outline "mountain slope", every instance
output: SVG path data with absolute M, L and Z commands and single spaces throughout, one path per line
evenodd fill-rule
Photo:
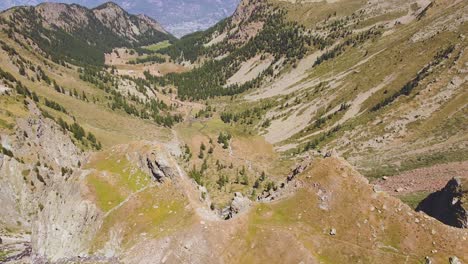
M 195 173 L 192 175 L 225 204 L 219 189 L 233 193 L 231 184 L 254 197 L 273 186 L 269 181 L 262 182 L 264 173 L 276 179 L 279 168 L 258 161 L 255 155 L 247 154 L 250 147 L 265 150 L 265 160 L 275 159 L 262 147 L 271 143 L 278 160 L 272 164 L 279 164 L 282 159 L 299 163 L 305 158 L 336 154 L 344 157 L 368 178 L 382 185 L 382 177 L 414 174 L 418 178 L 409 184 L 392 182 L 393 186 L 406 186 L 391 189 L 392 194 L 406 200 L 412 195 L 421 197 L 421 191 L 431 192 L 443 187 L 437 177 L 422 177 L 418 169 L 430 172 L 435 165 L 461 163 L 461 168 L 456 172 L 468 178 L 467 158 L 466 54 L 467 4 L 463 1 L 348 1 L 344 3 L 326 2 L 246 1 L 241 2 L 234 15 L 206 31 L 184 37 L 171 46 L 156 51 L 194 69 L 188 72 L 156 77 L 146 74 L 146 80 L 155 85 L 176 86 L 179 98 L 206 103 L 207 107 L 195 115 L 197 122 L 188 126 L 181 125 L 180 130 L 190 149 L 200 150 L 198 158 L 189 162 L 186 168 Z M 233 150 L 225 143 L 226 139 L 243 147 L 236 152 L 244 155 L 236 174 L 228 169 Z M 220 155 L 211 139 L 218 137 L 219 145 L 230 150 Z M 214 158 L 205 155 L 202 145 L 215 148 Z M 253 145 L 242 143 L 250 135 L 261 135 L 266 142 L 252 138 L 247 140 Z M 428 179 L 432 178 L 422 189 L 415 185 Z M 445 172 L 440 179 L 452 178 L 451 172 Z M 224 187 L 225 176 L 235 179 Z
M 1 13 L 3 28 L 10 36 L 17 32 L 34 41 L 44 52 L 54 57 L 55 60 L 64 60 L 76 63 L 103 64 L 104 60 L 103 53 L 111 51 L 115 47 L 127 47 L 140 46 L 157 43 L 164 40 L 173 40 L 174 38 L 169 34 L 155 21 L 145 16 L 136 16 L 128 14 L 125 10 L 113 3 L 104 4 L 91 10 L 75 4 L 70 5 L 50 3 L 45 3 L 34 7 L 16 7 Z
M 0 201 L 4 209 L 0 215 L 0 262 L 103 263 L 290 263 L 444 263 L 457 260 L 467 262 L 468 230 L 449 226 L 405 204 L 416 205 L 426 194 L 443 186 L 450 173 L 468 179 L 466 142 L 467 14 L 467 1 L 302 1 L 244 0 L 233 15 L 210 29 L 175 41 L 140 47 L 136 20 L 111 3 L 86 12 L 78 6 L 57 5 L 70 16 L 62 17 L 41 11 L 49 20 L 42 20 L 40 39 L 54 40 L 61 32 L 75 39 L 83 23 L 92 35 L 100 32 L 132 44 L 108 51 L 95 43 L 83 45 L 91 53 L 76 52 L 76 56 L 103 55 L 106 50 L 106 66 L 60 61 L 57 57 L 67 58 L 70 48 L 57 41 L 53 56 L 29 35 L 6 30 L 0 32 Z M 22 26 L 35 24 L 20 22 L 26 16 L 20 10 L 13 20 Z M 443 163 L 437 171 L 432 165 Z
M 197 53 L 192 61 L 203 65 L 194 71 L 202 84 L 194 88 L 184 82 L 189 74 L 183 74 L 180 81 L 174 77 L 174 85 L 179 87 L 179 95 L 195 99 L 240 94 L 245 98 L 237 102 L 255 102 L 262 108 L 262 115 L 238 118 L 247 113 L 228 107 L 223 115 L 227 123 L 251 122 L 250 127 L 264 135 L 265 139 L 287 154 L 316 153 L 334 150 L 347 157 L 368 176 L 378 177 L 392 175 L 398 172 L 450 161 L 466 160 L 466 119 L 464 114 L 466 110 L 466 66 L 466 2 L 417 1 L 386 4 L 375 2 L 350 1 L 345 4 L 273 1 L 243 1 L 233 17 L 223 22 L 194 41 Z M 284 10 L 279 23 L 275 23 L 273 34 L 269 34 L 268 18 L 277 12 L 272 10 Z M 176 43 L 166 51 L 174 58 L 186 53 L 184 49 L 175 50 L 180 44 Z M 284 31 L 297 33 L 280 35 L 282 24 L 292 26 Z M 402 163 L 400 153 L 405 153 L 409 156 Z M 290 44 L 294 52 L 287 52 Z M 281 47 L 281 52 L 276 52 L 275 47 Z M 253 45 L 255 52 L 249 53 Z
M 135 14 L 145 14 L 151 17 L 156 18 L 172 33 L 178 37 L 197 31 L 206 29 L 217 23 L 220 20 L 231 15 L 239 1 L 237 0 L 205 0 L 201 1 L 179 0 L 175 1 L 147 0 L 134 0 L 130 1 L 124 0 L 115 0 L 114 2 L 118 4 L 128 11 Z M 7 0 L 0 2 L 0 11 L 14 6 L 27 5 L 36 5 L 42 2 L 47 2 L 74 3 L 91 8 L 99 5 L 105 2 L 105 0 L 61 0 L 63 1 L 53 0 L 48 1 L 40 0 Z

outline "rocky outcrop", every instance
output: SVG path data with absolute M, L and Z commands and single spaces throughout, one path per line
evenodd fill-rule
M 438 191 L 431 194 L 420 203 L 416 209 L 418 211 L 422 211 L 431 216 L 448 225 L 460 228 L 468 228 L 468 207 L 467 203 L 468 195 L 468 183 L 466 179 L 455 177 L 449 181 L 445 187 Z
M 87 173 L 79 167 L 84 158 L 82 151 L 76 147 L 69 135 L 65 132 L 51 119 L 45 118 L 33 102 L 29 102 L 29 109 L 30 115 L 26 118 L 17 120 L 16 135 L 1 135 L 2 145 L 6 147 L 13 153 L 13 157 L 0 155 L 0 202 L 2 209 L 0 216 L 0 233 L 2 228 L 20 233 L 31 233 L 30 241 L 22 242 L 30 245 L 28 250 L 15 256 L 14 259 L 30 256 L 35 260 L 53 261 L 70 256 L 74 256 L 88 252 L 90 241 L 96 229 L 100 224 L 100 212 L 94 204 L 82 197 L 81 188 Z
M 131 40 L 137 42 L 140 36 L 147 33 L 152 36 L 157 33 L 168 34 L 158 22 L 145 16 L 137 16 L 129 14 L 115 3 L 109 2 L 90 10 L 90 9 L 74 4 L 70 5 L 59 3 L 43 3 L 28 11 L 35 11 L 43 17 L 45 25 L 51 28 L 57 27 L 71 33 L 79 30 L 93 23 L 99 22 L 112 32 L 120 36 Z
M 224 208 L 221 212 L 221 216 L 222 218 L 227 220 L 232 218 L 236 215 L 241 213 L 245 211 L 250 207 L 252 203 L 251 200 L 246 197 L 245 197 L 239 192 L 235 192 L 231 203 L 229 207 Z
M 162 182 L 167 179 L 173 179 L 177 176 L 176 165 L 172 157 L 168 154 L 166 149 L 160 146 L 152 145 L 151 150 L 147 151 L 137 152 L 135 151 L 127 154 L 128 159 L 137 163 L 140 169 L 141 169 L 149 175 L 153 177 L 155 181 Z M 146 143 L 151 145 L 149 142 Z
M 268 190 L 264 190 L 261 194 L 257 196 L 257 201 L 265 202 L 269 202 L 278 199 L 294 192 L 297 188 L 301 187 L 301 182 L 295 179 L 308 168 L 311 164 L 312 160 L 308 157 L 300 163 L 296 165 L 296 167 L 287 175 L 285 181 L 279 184 L 280 185 L 275 185 L 272 189 Z
M 154 35 L 158 33 L 168 34 L 168 32 L 162 28 L 160 24 L 153 19 L 143 15 L 136 16 L 128 14 L 126 11 L 116 4 L 111 2 L 108 2 L 92 10 L 97 19 L 105 25 L 106 27 L 119 35 L 138 42 L 139 37 L 146 34 L 150 35 Z

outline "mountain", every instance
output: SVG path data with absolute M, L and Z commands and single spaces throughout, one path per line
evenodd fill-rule
M 264 0 L 242 0 L 233 14 L 210 28 L 175 40 L 148 17 L 130 15 L 111 2 L 90 10 L 78 5 L 52 4 L 14 8 L 1 13 L 0 30 L 0 254 L 1 263 L 388 263 L 466 263 L 468 246 L 465 203 L 468 174 L 467 63 L 468 2 L 455 0 L 303 1 Z M 155 32 L 167 38 L 163 41 L 148 36 Z
M 0 14 L 0 16 L 6 25 L 10 35 L 14 32 L 21 32 L 33 41 L 44 51 L 58 59 L 62 59 L 71 61 L 98 64 L 104 64 L 104 52 L 109 52 L 115 47 L 130 47 L 147 45 L 157 43 L 161 41 L 174 39 L 158 22 L 144 15 L 137 16 L 129 14 L 119 6 L 113 3 L 109 2 L 90 10 L 75 4 L 69 5 L 57 3 L 44 3 L 34 7 L 19 7 L 10 9 Z
M 155 18 L 162 23 L 167 30 L 178 37 L 200 30 L 203 30 L 215 24 L 220 20 L 231 15 L 238 3 L 238 0 L 204 0 L 200 1 L 186 0 L 167 1 L 163 0 L 137 0 L 133 1 L 121 0 L 116 0 L 115 2 L 131 13 L 138 14 L 145 14 L 150 17 Z M 9 0 L 0 2 L 0 10 L 9 8 L 14 6 L 27 5 L 36 5 L 42 2 L 47 2 L 76 3 L 91 8 L 99 5 L 105 2 L 105 0 L 70 0 L 56 1 L 52 0 L 48 1 L 35 0 L 31 1 L 21 0 Z

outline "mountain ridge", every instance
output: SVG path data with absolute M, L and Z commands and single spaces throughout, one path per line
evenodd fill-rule
M 76 6 L 45 6 L 38 12 L 20 12 L 0 21 L 0 202 L 4 210 L 0 216 L 0 262 L 63 263 L 266 263 L 442 263 L 467 261 L 468 229 L 444 224 L 417 206 L 426 196 L 440 198 L 428 202 L 455 205 L 457 219 L 466 219 L 466 180 L 468 176 L 467 100 L 468 64 L 467 41 L 468 2 L 459 0 L 309 1 L 243 0 L 234 14 L 207 30 L 177 39 L 148 44 L 137 36 L 142 26 L 118 7 L 110 4 L 90 13 Z M 454 175 L 458 176 L 454 190 L 440 195 L 429 194 L 444 187 Z M 91 39 L 70 55 L 72 44 L 81 39 Z M 78 60 L 91 54 L 105 60 Z M 31 29 L 39 29 L 37 36 L 31 35 Z
M 201 30 L 204 30 L 210 27 L 220 20 L 232 14 L 239 0 L 204 0 L 201 2 L 185 1 L 187 0 L 170 1 L 140 0 L 136 1 L 116 0 L 115 2 L 130 12 L 137 14 L 144 13 L 149 16 L 156 19 L 163 24 L 166 29 L 173 34 L 179 37 Z M 43 1 L 34 1 L 17 0 L 13 1 L 0 3 L 0 10 L 14 6 L 25 5 L 36 5 Z M 106 1 L 100 0 L 65 0 L 61 1 L 55 0 L 51 0 L 55 2 L 64 2 L 69 3 L 76 2 L 89 8 L 95 7 Z
M 60 3 L 42 3 L 35 7 L 19 7 L 0 13 L 1 17 L 5 20 L 11 32 L 24 30 L 28 38 L 33 39 L 42 49 L 63 59 L 91 63 L 104 64 L 104 57 L 102 53 L 107 52 L 116 47 L 129 47 L 153 44 L 166 40 L 176 39 L 166 31 L 155 20 L 142 16 L 131 15 L 114 3 L 109 2 L 94 9 L 90 9 L 76 4 L 69 5 Z M 78 50 L 87 50 L 89 57 L 79 55 Z M 64 51 L 65 43 L 72 48 Z M 53 46 L 63 50 L 58 53 Z M 102 54 L 98 54 L 93 51 L 98 50 Z M 53 39 L 48 39 L 53 34 Z

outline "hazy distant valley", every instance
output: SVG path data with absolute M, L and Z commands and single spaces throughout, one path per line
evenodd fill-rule
M 314 1 L 242 0 L 233 14 L 210 28 L 177 39 L 156 14 L 134 15 L 130 3 L 107 3 L 91 8 L 70 4 L 47 3 L 12 8 L 0 13 L 0 166 L 0 262 L 13 263 L 447 263 L 468 263 L 468 150 L 468 105 L 467 2 L 458 0 L 370 0 Z M 212 7 L 224 15 L 209 17 L 217 20 L 229 14 L 216 5 Z M 182 22 L 185 6 L 180 6 Z M 238 3 L 218 2 L 223 6 Z

